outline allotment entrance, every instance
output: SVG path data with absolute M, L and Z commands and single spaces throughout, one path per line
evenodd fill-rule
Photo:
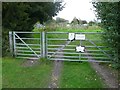
M 46 57 L 49 60 L 54 60 L 71 61 L 79 61 L 96 62 L 109 62 L 111 58 L 111 54 L 109 49 L 105 44 L 105 43 L 102 38 L 102 32 L 9 32 L 10 49 L 13 56 L 17 58 L 31 59 L 36 60 L 40 58 Z

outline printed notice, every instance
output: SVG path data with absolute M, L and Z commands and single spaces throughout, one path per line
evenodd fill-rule
M 75 40 L 85 40 L 85 34 L 76 34 L 75 36 Z

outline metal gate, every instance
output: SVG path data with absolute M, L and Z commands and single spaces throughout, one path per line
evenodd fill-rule
M 38 59 L 42 57 L 44 57 L 45 54 L 44 53 L 43 45 L 42 44 L 44 43 L 42 39 L 44 38 L 44 33 L 40 32 L 9 32 L 10 49 L 12 55 L 17 58 L 32 59 Z
M 104 33 L 98 32 L 76 32 L 72 33 L 66 32 L 9 32 L 10 46 L 11 53 L 17 58 L 34 59 L 38 59 L 42 57 L 46 57 L 49 60 L 55 60 L 72 61 L 79 61 L 96 62 L 109 62 L 111 58 L 109 49 L 102 40 L 100 36 Z M 28 35 L 25 35 L 26 34 Z
M 47 58 L 50 60 L 55 60 L 72 61 L 79 61 L 96 62 L 107 62 L 111 61 L 108 59 L 112 59 L 110 55 L 110 53 L 109 49 L 102 40 L 102 39 L 101 35 L 104 33 L 96 32 L 78 32 L 74 33 L 64 32 L 47 32 Z

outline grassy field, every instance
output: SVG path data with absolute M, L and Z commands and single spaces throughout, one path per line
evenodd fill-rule
M 24 60 L 19 59 L 7 58 L 3 58 L 2 63 L 3 68 L 2 75 L 3 75 L 2 82 L 3 80 L 2 87 L 5 88 L 47 88 L 49 83 L 49 80 L 51 75 L 52 63 L 47 63 L 45 62 L 38 65 L 37 65 L 30 67 L 25 67 L 21 65 L 26 61 Z

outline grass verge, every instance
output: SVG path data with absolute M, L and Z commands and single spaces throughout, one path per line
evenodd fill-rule
M 22 66 L 23 62 L 25 62 L 24 60 L 16 59 L 18 60 L 11 58 L 3 58 L 2 63 L 3 68 L 1 69 L 3 69 L 2 74 L 3 75 L 2 79 L 3 83 L 2 82 L 3 88 L 47 88 L 49 83 L 49 79 L 51 74 L 52 64 L 50 63 L 43 63 L 42 61 L 42 64 L 37 65 L 29 67 L 24 67 Z
M 2 58 L 0 58 L 0 90 L 2 89 Z

